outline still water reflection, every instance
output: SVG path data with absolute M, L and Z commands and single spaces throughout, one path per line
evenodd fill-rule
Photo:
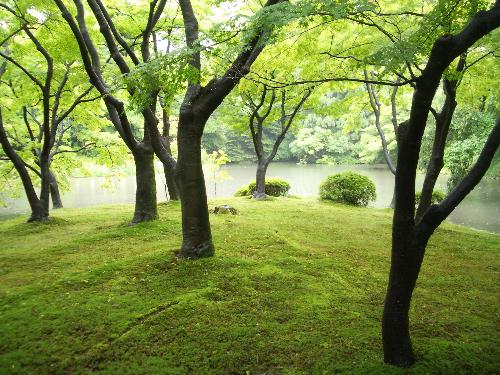
M 370 177 L 377 186 L 377 200 L 373 203 L 373 207 L 387 207 L 391 201 L 394 184 L 393 175 L 383 166 L 371 166 L 357 165 L 343 166 L 321 165 L 297 165 L 293 163 L 274 163 L 269 166 L 268 177 L 281 177 L 290 182 L 292 186 L 290 194 L 307 197 L 317 196 L 320 184 L 328 175 L 342 171 L 355 170 Z M 476 188 L 459 206 L 450 216 L 448 221 L 490 231 L 500 233 L 500 180 L 485 179 Z M 103 187 L 105 179 L 101 177 L 73 178 L 71 182 L 72 191 L 64 193 L 62 197 L 65 207 L 82 207 L 92 205 L 120 203 L 133 203 L 135 192 L 135 176 L 128 176 L 113 181 L 114 188 L 110 190 Z M 254 176 L 255 167 L 250 164 L 235 164 L 222 167 L 228 177 L 223 180 L 214 181 L 210 172 L 206 173 L 207 194 L 210 198 L 215 196 L 215 189 L 218 197 L 231 197 L 238 188 L 252 180 Z M 0 218 L 27 212 L 28 207 L 24 198 L 9 202 L 9 207 L 0 209 Z M 157 186 L 158 198 L 163 201 L 166 197 L 163 176 L 157 175 Z M 446 182 L 446 176 L 438 181 L 438 188 L 445 190 Z M 424 176 L 418 176 L 417 183 L 417 190 L 419 190 Z

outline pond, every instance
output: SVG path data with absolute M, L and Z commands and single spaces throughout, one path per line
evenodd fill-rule
M 342 171 L 353 170 L 368 176 L 375 182 L 377 190 L 377 199 L 371 206 L 382 208 L 387 207 L 391 201 L 394 183 L 394 178 L 384 165 L 299 165 L 292 163 L 272 163 L 269 168 L 268 177 L 280 177 L 290 182 L 292 187 L 290 194 L 306 197 L 313 197 L 318 195 L 319 185 L 328 175 Z M 450 216 L 449 221 L 479 229 L 500 233 L 500 180 L 484 179 Z M 83 207 L 92 205 L 122 203 L 133 203 L 135 192 L 135 179 L 133 175 L 114 180 L 112 189 L 103 187 L 107 179 L 101 177 L 71 178 L 71 191 L 64 193 L 62 197 L 65 207 Z M 209 197 L 231 197 L 239 187 L 248 183 L 254 178 L 255 166 L 251 164 L 232 164 L 221 167 L 225 178 L 214 181 L 212 173 L 207 170 L 206 177 L 207 192 Z M 0 219 L 28 212 L 28 206 L 26 201 L 24 197 L 9 202 L 8 207 L 0 208 Z M 157 175 L 157 190 L 159 200 L 164 200 L 166 196 L 163 175 Z M 445 191 L 446 181 L 446 175 L 438 180 L 438 188 Z M 421 187 L 423 176 L 419 175 L 417 181 L 417 191 Z

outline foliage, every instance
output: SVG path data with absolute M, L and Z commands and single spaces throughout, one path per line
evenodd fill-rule
M 371 201 L 375 200 L 376 196 L 376 187 L 369 177 L 353 172 L 342 172 L 328 177 L 320 186 L 320 198 L 323 200 L 330 200 L 336 202 L 360 206 L 366 206 Z
M 213 179 L 215 196 L 217 196 L 217 181 L 223 181 L 227 180 L 231 178 L 226 170 L 221 170 L 221 166 L 226 164 L 231 161 L 227 154 L 222 149 L 217 151 L 213 151 L 210 155 L 205 153 L 205 157 L 202 156 L 204 160 L 204 165 L 208 170 L 210 178 Z
M 286 181 L 282 179 L 278 178 L 268 178 L 265 182 L 265 194 L 271 196 L 277 197 L 282 196 L 286 196 L 291 187 L 291 185 Z M 256 184 L 254 180 L 247 185 L 241 188 L 236 191 L 235 196 L 238 197 L 247 196 L 251 196 L 254 192 L 256 188 Z
M 445 164 L 451 175 L 448 181 L 448 189 L 450 190 L 466 175 L 478 156 L 495 122 L 495 117 L 493 113 L 476 111 L 462 111 L 457 113 L 451 125 L 449 137 L 445 155 Z M 493 164 L 497 164 L 500 160 L 497 152 L 497 157 Z
M 443 191 L 436 189 L 434 189 L 432 193 L 431 200 L 431 204 L 437 204 L 441 202 L 445 199 L 446 195 Z M 421 192 L 417 192 L 415 195 L 415 204 L 417 207 L 421 197 Z
M 301 163 L 346 164 L 357 162 L 357 155 L 360 150 L 356 143 L 359 138 L 358 134 L 355 132 L 344 131 L 343 120 L 337 120 L 331 116 L 320 116 L 310 112 L 302 122 L 293 142 L 290 145 L 290 151 L 294 156 Z
M 175 256 L 181 234 L 180 204 L 160 204 L 160 220 L 131 227 L 126 224 L 134 210 L 132 204 L 80 209 L 66 209 L 53 213 L 57 219 L 46 224 L 27 224 L 20 218 L 0 222 L 0 308 L 3 316 L 0 322 L 0 373 L 10 374 L 81 373 L 123 374 L 208 373 L 293 374 L 458 374 L 465 373 L 484 374 L 497 372 L 500 353 L 498 328 L 498 285 L 497 271 L 500 266 L 500 237 L 450 224 L 439 227 L 428 246 L 432 256 L 426 259 L 425 276 L 420 279 L 416 292 L 419 303 L 412 307 L 413 324 L 418 328 L 415 338 L 423 358 L 409 370 L 398 370 L 383 364 L 380 353 L 380 322 L 388 269 L 388 247 L 392 215 L 389 211 L 330 205 L 312 200 L 277 199 L 273 201 L 227 199 L 210 202 L 210 208 L 226 203 L 240 210 L 241 216 L 211 216 L 212 232 L 217 244 L 218 256 L 194 262 L 178 260 Z M 468 296 L 457 303 L 458 295 Z

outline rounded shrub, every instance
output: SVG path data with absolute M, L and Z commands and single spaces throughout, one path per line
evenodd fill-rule
M 282 179 L 276 178 L 270 178 L 266 179 L 265 186 L 265 191 L 266 195 L 277 197 L 282 196 L 286 196 L 291 187 L 291 185 L 286 181 Z M 246 186 L 244 186 L 236 191 L 235 195 L 236 197 L 247 196 L 252 196 L 256 188 L 256 184 L 255 181 L 250 183 Z
M 371 201 L 375 200 L 376 196 L 376 188 L 371 179 L 366 176 L 353 172 L 343 172 L 327 177 L 327 179 L 320 184 L 320 198 L 324 200 L 330 200 L 336 202 L 349 204 L 359 206 L 366 206 Z
M 446 195 L 443 191 L 439 190 L 434 190 L 432 193 L 431 200 L 431 204 L 437 204 L 441 202 L 445 199 Z M 418 206 L 421 196 L 421 192 L 417 192 L 415 195 L 415 206 Z

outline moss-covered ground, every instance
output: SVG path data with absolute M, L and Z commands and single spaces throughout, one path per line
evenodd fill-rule
M 133 206 L 109 206 L 54 211 L 52 220 L 44 224 L 27 224 L 22 217 L 0 222 L 0 374 L 57 374 L 80 373 L 129 374 L 400 374 L 500 373 L 499 297 L 500 236 L 445 224 L 432 237 L 415 294 L 411 314 L 411 327 L 418 363 L 409 370 L 399 370 L 382 364 L 380 322 L 389 265 L 391 210 L 357 208 L 292 198 L 258 202 L 242 198 L 225 200 L 211 201 L 210 205 L 229 203 L 241 212 L 236 216 L 211 216 L 216 253 L 213 258 L 194 261 L 176 259 L 174 255 L 181 241 L 179 203 L 160 204 L 160 220 L 129 227 Z

